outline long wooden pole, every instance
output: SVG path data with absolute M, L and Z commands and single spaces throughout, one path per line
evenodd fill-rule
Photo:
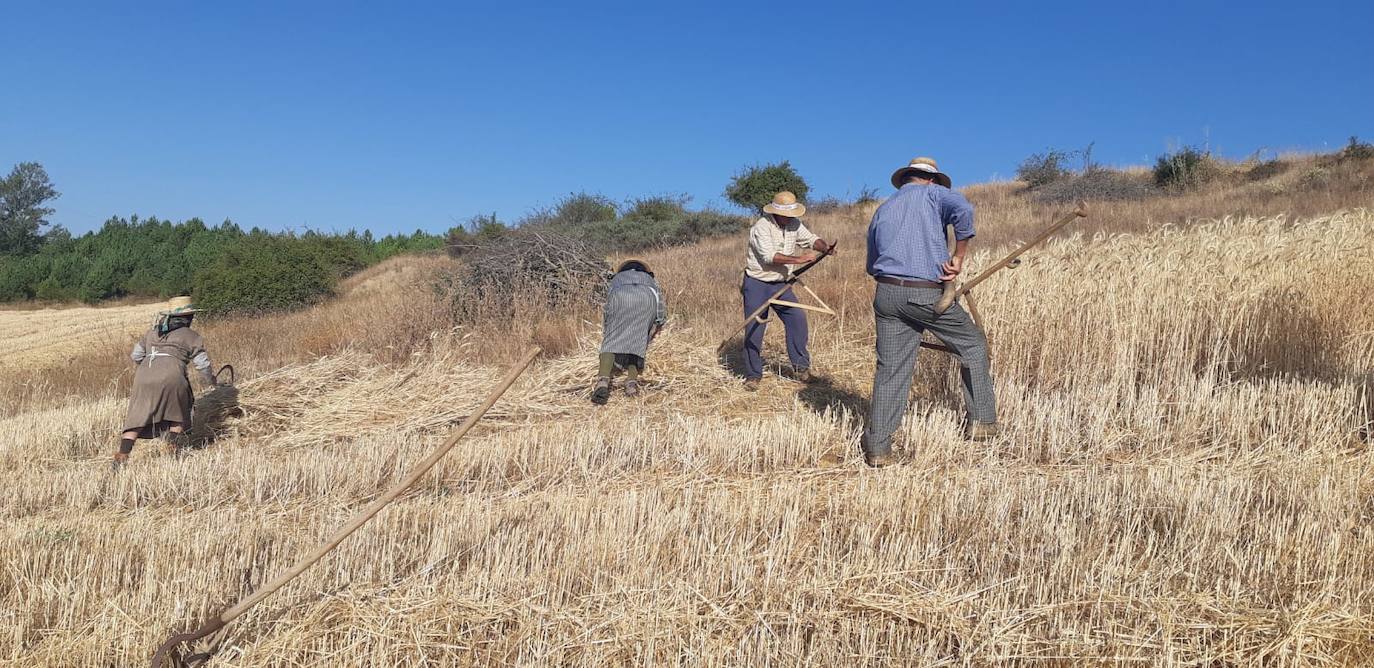
M 151 662 L 151 668 L 164 668 L 172 658 L 172 651 L 178 645 L 196 640 L 214 633 L 295 578 L 340 544 L 345 539 L 373 517 L 426 473 L 465 436 L 529 366 L 541 351 L 537 346 L 526 353 L 523 358 L 512 367 L 489 396 L 449 437 L 443 444 L 422 461 L 404 478 L 361 511 L 327 540 L 289 569 L 235 605 L 209 620 L 196 631 L 172 636 L 158 648 Z
M 1043 242 L 1059 230 L 1078 218 L 1088 216 L 1085 202 L 1079 201 L 1076 209 L 1047 228 L 1039 235 L 999 261 L 956 290 L 947 292 L 936 304 L 933 309 L 938 314 L 945 312 L 958 297 L 968 292 L 977 285 L 997 271 L 1010 265 L 1017 260 L 1019 256 L 1031 248 Z

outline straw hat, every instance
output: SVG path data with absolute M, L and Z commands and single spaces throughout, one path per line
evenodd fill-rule
M 170 298 L 167 303 L 167 309 L 159 312 L 159 316 L 187 315 L 201 312 L 201 309 L 195 308 L 192 303 L 192 299 L 186 296 Z
M 620 264 L 616 271 L 618 273 L 632 269 L 638 269 L 652 276 L 654 275 L 647 262 L 639 259 L 628 259 Z
M 905 184 L 912 175 L 917 174 L 925 178 L 931 178 L 934 182 L 947 188 L 952 188 L 952 182 L 949 176 L 940 171 L 936 162 L 933 158 L 925 157 L 917 157 L 912 160 L 908 166 L 899 169 L 893 173 L 891 180 L 893 186 L 899 189 Z
M 786 191 L 781 191 L 776 194 L 771 202 L 763 207 L 763 211 L 766 213 L 794 218 L 798 218 L 804 215 L 806 210 L 805 205 L 797 201 L 796 197 L 792 192 Z

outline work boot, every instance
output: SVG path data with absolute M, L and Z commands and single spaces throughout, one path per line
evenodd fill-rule
M 129 457 L 128 453 L 116 452 L 111 463 L 111 467 L 112 471 L 117 472 L 123 468 L 127 462 Z
M 989 423 L 972 421 L 968 424 L 967 431 L 967 437 L 970 441 L 977 442 L 982 442 L 991 441 L 1000 434 L 1000 426 L 996 423 Z
M 799 369 L 794 371 L 794 379 L 799 382 L 806 384 L 811 384 L 819 378 L 807 369 Z
M 897 457 L 891 452 L 880 454 L 873 454 L 865 453 L 864 458 L 867 465 L 873 468 L 883 468 L 898 463 Z
M 760 383 L 760 378 L 746 378 L 743 385 L 746 391 L 755 392 L 759 389 Z
M 624 393 L 626 397 L 637 397 L 641 392 L 638 380 L 627 380 L 624 385 Z
M 610 389 L 611 378 L 603 376 L 598 378 L 591 399 L 592 403 L 599 405 L 605 405 L 609 399 L 611 388 Z

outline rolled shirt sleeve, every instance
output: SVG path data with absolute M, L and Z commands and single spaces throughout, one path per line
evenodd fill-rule
M 948 189 L 941 190 L 940 210 L 941 218 L 945 224 L 953 227 L 956 240 L 965 240 L 975 236 L 973 207 L 966 197 L 959 193 Z
M 757 262 L 761 266 L 765 266 L 771 264 L 774 256 L 774 245 L 772 240 L 760 226 L 756 225 L 751 229 L 750 238 L 750 251 L 754 256 Z
M 660 326 L 665 325 L 667 318 L 666 303 L 661 290 L 657 285 L 651 287 L 656 300 L 656 314 L 655 323 Z
M 207 352 L 202 343 L 198 340 L 198 344 L 190 360 L 190 365 L 197 369 L 202 378 L 203 382 L 207 385 L 216 385 L 216 380 L 211 370 L 212 364 Z

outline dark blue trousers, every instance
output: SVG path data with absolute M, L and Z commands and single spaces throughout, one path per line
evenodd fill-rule
M 769 311 L 776 311 L 784 326 L 787 351 L 793 368 L 799 370 L 810 368 L 810 358 L 807 350 L 808 332 L 807 319 L 802 309 L 774 305 L 758 317 L 765 320 L 769 317 Z M 745 331 L 744 351 L 747 378 L 761 378 L 763 371 L 762 344 L 767 322 L 750 322 Z M 768 283 L 745 275 L 741 287 L 745 317 L 767 302 L 780 287 L 782 283 Z M 797 298 L 790 288 L 776 298 L 787 301 L 796 302 Z

